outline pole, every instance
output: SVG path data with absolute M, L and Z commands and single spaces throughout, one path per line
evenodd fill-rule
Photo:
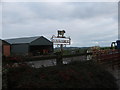
M 60 52 L 57 52 L 56 55 L 57 55 L 56 60 L 56 64 L 58 65 L 62 65 L 63 63 L 62 59 L 63 55 L 63 45 L 61 43 L 60 48 Z
M 60 56 L 60 65 L 64 64 L 63 63 L 63 44 L 60 45 L 61 50 L 60 53 L 61 51 Z
M 63 44 L 60 45 L 61 51 L 61 56 L 63 53 Z

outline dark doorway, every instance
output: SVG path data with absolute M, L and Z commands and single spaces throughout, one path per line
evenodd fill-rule
M 35 45 L 37 46 L 33 45 L 35 46 L 30 46 L 30 53 L 33 53 L 31 54 L 35 56 L 40 55 L 45 55 L 51 53 L 52 49 L 52 46 L 48 45 L 40 45 L 42 46 Z

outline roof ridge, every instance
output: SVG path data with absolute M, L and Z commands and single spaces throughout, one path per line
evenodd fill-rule
M 42 36 L 32 36 L 30 37 L 21 37 L 15 38 L 3 39 L 4 40 L 8 40 L 19 39 L 30 38 L 40 37 L 44 37 Z
M 37 39 L 38 38 L 43 37 L 41 36 L 36 36 L 32 37 L 26 37 L 18 38 L 6 39 L 4 40 L 12 44 L 23 43 L 29 43 Z

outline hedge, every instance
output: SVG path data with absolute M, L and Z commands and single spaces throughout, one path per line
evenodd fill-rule
M 117 90 L 118 90 L 118 87 L 116 83 L 116 79 L 107 71 L 103 68 L 94 62 L 92 61 L 86 61 L 82 62 L 78 61 L 76 61 L 68 64 L 59 66 L 55 66 L 40 68 L 33 68 L 29 66 L 25 65 L 18 67 L 7 68 L 7 81 L 3 83 L 6 83 L 7 88 L 13 89 L 22 88 L 33 88 L 31 89 L 38 88 L 113 88 Z M 5 88 L 4 86 L 3 88 Z

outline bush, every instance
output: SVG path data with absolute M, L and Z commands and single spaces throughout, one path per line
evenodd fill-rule
M 95 62 L 91 61 L 80 62 L 76 61 L 77 62 L 73 62 L 67 65 L 55 66 L 41 68 L 35 69 L 37 68 L 25 67 L 20 67 L 14 68 L 9 69 L 8 74 L 8 87 L 12 88 L 113 88 L 117 89 L 116 79 L 108 72 L 106 71 L 98 65 Z

